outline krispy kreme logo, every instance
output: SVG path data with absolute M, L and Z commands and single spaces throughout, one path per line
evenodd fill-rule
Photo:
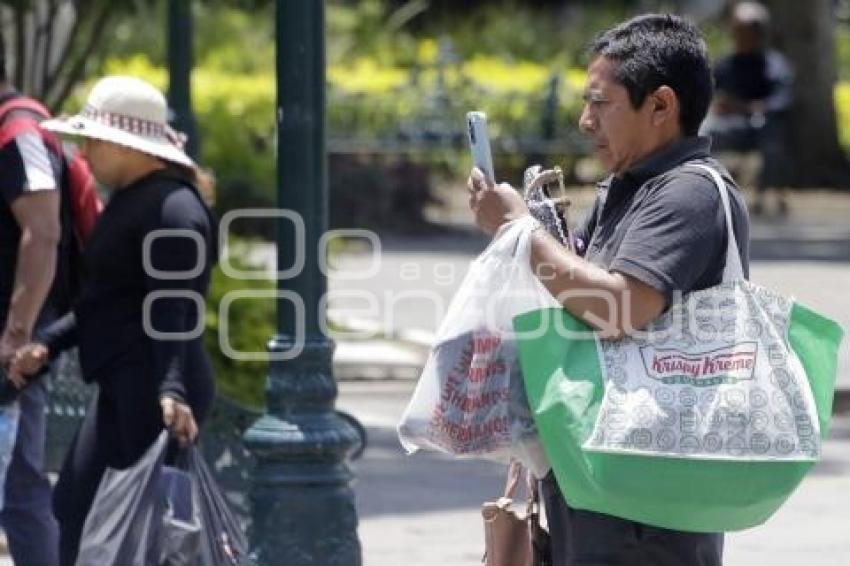
M 701 353 L 688 352 L 672 349 L 657 349 L 650 347 L 644 347 L 640 349 L 642 359 L 647 375 L 654 379 L 667 383 L 684 383 L 696 385 L 712 385 L 752 379 L 758 347 L 756 342 L 744 342 L 728 347 Z

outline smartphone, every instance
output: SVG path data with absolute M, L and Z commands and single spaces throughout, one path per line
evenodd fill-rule
M 495 181 L 491 149 L 488 131 L 486 113 L 478 111 L 467 112 L 467 125 L 469 142 L 474 166 L 481 170 L 490 181 Z

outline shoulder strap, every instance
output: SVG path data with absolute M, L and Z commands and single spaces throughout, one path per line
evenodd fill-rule
M 8 98 L 0 104 L 0 124 L 6 117 L 6 115 L 15 110 L 23 110 L 32 112 L 42 119 L 46 119 L 50 116 L 49 112 L 41 103 L 34 99 L 24 96 L 14 96 Z
M 38 129 L 38 125 L 40 121 L 49 117 L 49 113 L 45 107 L 36 100 L 22 96 L 12 96 L 0 104 L 0 146 L 3 146 L 23 132 L 32 129 Z M 31 116 L 22 116 L 9 120 L 9 115 L 16 111 L 23 111 L 31 113 Z
M 703 170 L 709 174 L 719 192 L 723 207 L 726 220 L 727 236 L 727 243 L 726 258 L 722 281 L 726 282 L 743 279 L 743 270 L 741 262 L 739 249 L 734 231 L 731 209 L 728 193 L 728 188 L 719 173 L 714 169 L 706 165 L 697 163 L 691 163 L 689 165 Z

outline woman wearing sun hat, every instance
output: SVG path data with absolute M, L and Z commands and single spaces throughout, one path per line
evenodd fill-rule
M 98 392 L 68 453 L 54 493 L 54 511 L 59 522 L 61 565 L 73 565 L 77 555 L 83 525 L 105 467 L 122 468 L 132 465 L 154 441 L 165 424 L 182 444 L 193 441 L 215 395 L 210 361 L 202 341 L 204 299 L 216 253 L 216 223 L 194 184 L 196 165 L 183 151 L 181 142 L 167 124 L 167 107 L 163 94 L 149 84 L 133 77 L 107 77 L 95 84 L 82 111 L 71 118 L 47 121 L 42 125 L 49 130 L 82 138 L 82 150 L 97 179 L 111 194 L 85 250 L 86 281 L 81 297 L 73 311 L 46 329 L 37 342 L 18 351 L 10 371 L 20 383 L 41 364 L 71 346 L 78 345 L 83 378 L 98 385 Z

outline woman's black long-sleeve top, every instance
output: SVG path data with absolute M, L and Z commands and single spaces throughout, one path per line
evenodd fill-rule
M 195 189 L 166 169 L 148 175 L 113 193 L 98 222 L 84 252 L 85 277 L 82 293 L 73 311 L 46 329 L 39 337 L 48 347 L 52 356 L 75 344 L 79 347 L 81 369 L 85 380 L 107 385 L 121 379 L 156 379 L 161 393 L 192 402 L 197 397 L 209 397 L 212 381 L 209 359 L 203 345 L 202 331 L 194 332 L 203 321 L 204 298 L 209 284 L 211 267 L 217 258 L 216 221 Z M 169 333 L 171 338 L 154 333 Z

